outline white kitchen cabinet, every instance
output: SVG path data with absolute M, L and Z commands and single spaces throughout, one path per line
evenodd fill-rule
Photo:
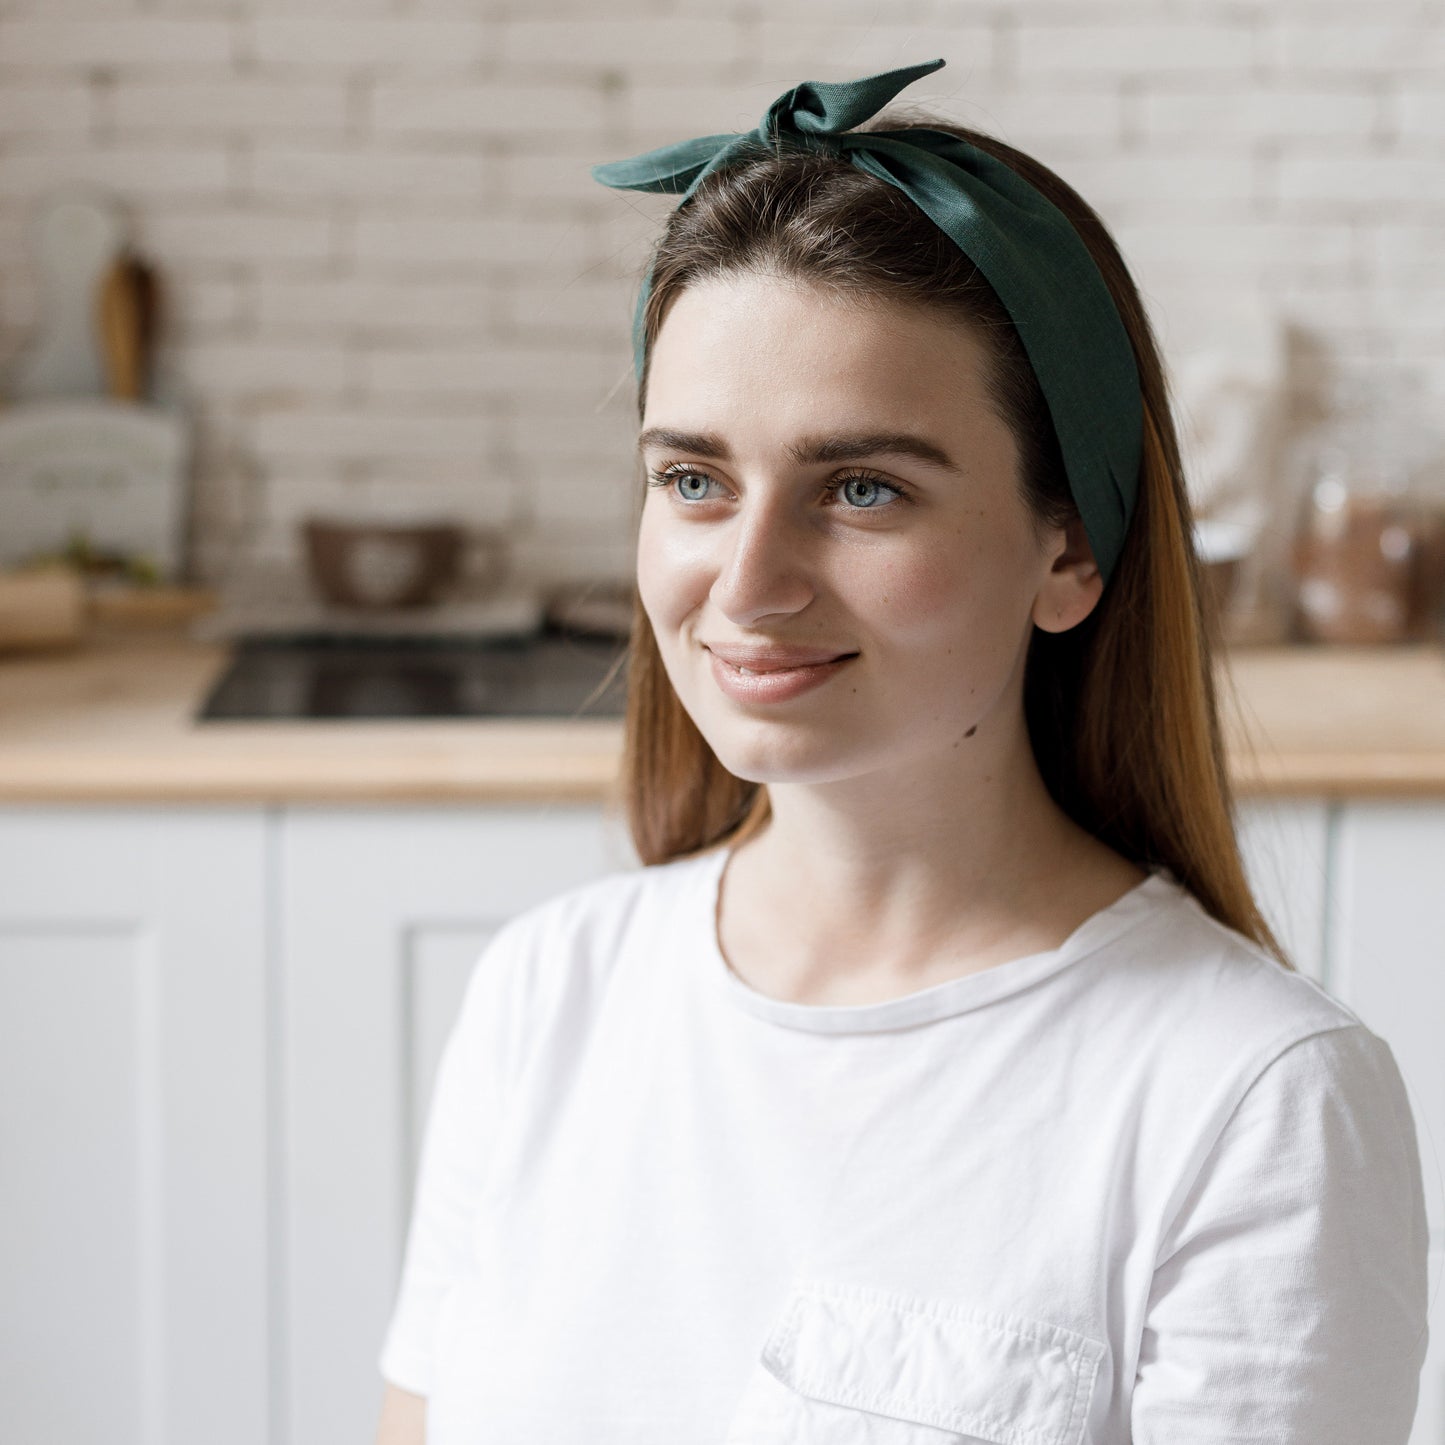
M 1445 1236 L 1445 1055 L 1445 810 L 1438 802 L 1356 803 L 1340 811 L 1334 843 L 1333 887 L 1327 912 L 1330 965 L 1334 988 L 1368 1026 L 1388 1042 L 1404 1077 L 1415 1119 L 1432 1234 L 1430 1289 L 1433 1298 L 1441 1283 Z M 1445 1322 L 1438 1307 L 1432 1310 L 1433 1333 L 1421 1384 L 1421 1403 L 1412 1445 L 1445 1445 Z
M 1429 1289 L 1432 1300 L 1441 1283 L 1445 1233 L 1445 999 L 1445 809 L 1438 801 L 1384 802 L 1271 799 L 1252 800 L 1239 809 L 1238 832 L 1250 878 L 1260 902 L 1301 971 L 1321 982 L 1390 1045 L 1407 1086 L 1417 1131 L 1431 1231 Z M 1410 1445 L 1445 1445 L 1445 1328 L 1433 1307 L 1430 1351 L 1421 1378 L 1420 1401 Z
M 269 1436 L 267 1187 L 268 1164 L 266 816 L 258 809 L 98 808 L 48 805 L 0 807 L 0 1279 L 0 1411 L 6 1440 L 87 1445 L 158 1445 L 163 1442 L 253 1445 Z
M 638 866 L 620 819 L 595 805 L 164 807 L 0 807 L 0 1333 L 6 1437 L 81 1445 L 353 1445 L 373 1439 L 381 1391 L 375 1363 L 398 1283 L 419 1147 L 438 1060 L 471 970 L 496 927 L 518 912 L 605 872 Z M 1239 832 L 1252 884 L 1298 966 L 1348 1002 L 1395 1049 L 1416 1110 L 1435 1237 L 1431 1287 L 1440 1281 L 1441 1151 L 1445 1146 L 1445 889 L 1445 806 L 1255 799 L 1239 808 Z M 1432 1344 L 1413 1445 L 1445 1445 L 1445 1327 Z
M 420 1142 L 437 1062 L 472 966 L 494 930 L 509 917 L 576 884 L 637 863 L 618 820 L 593 807 L 539 805 L 504 808 L 288 808 L 282 824 L 276 873 L 281 992 L 277 1002 L 279 1087 L 286 1106 L 279 1121 L 286 1201 L 284 1219 L 285 1297 L 278 1302 L 284 1330 L 284 1441 L 321 1445 L 371 1440 L 383 1390 L 375 1363 L 397 1287 Z

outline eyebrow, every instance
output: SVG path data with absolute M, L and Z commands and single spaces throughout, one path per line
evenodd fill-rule
M 876 431 L 850 434 L 835 434 L 806 437 L 783 448 L 791 460 L 800 465 L 856 460 L 877 455 L 907 456 L 940 469 L 955 472 L 960 470 L 944 449 L 926 438 L 899 431 Z M 716 433 L 690 432 L 664 427 L 650 427 L 640 433 L 637 445 L 639 453 L 651 448 L 682 451 L 721 461 L 733 460 L 725 443 Z

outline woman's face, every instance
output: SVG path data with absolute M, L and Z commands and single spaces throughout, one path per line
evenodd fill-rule
M 963 326 L 910 307 L 849 303 L 795 282 L 742 275 L 690 285 L 673 301 L 652 350 L 641 445 L 649 480 L 638 537 L 638 585 L 667 673 L 684 707 L 725 767 L 746 781 L 828 781 L 927 758 L 956 769 L 959 752 L 1023 727 L 1021 670 L 1032 625 L 1063 631 L 1087 615 L 1101 588 L 1091 560 L 1066 545 L 1083 531 L 1050 529 L 1040 541 L 1020 495 L 1013 438 L 984 395 L 980 346 Z M 794 674 L 812 686 L 767 699 L 745 689 L 773 686 L 726 671 L 713 651 L 766 645 L 849 658 L 826 672 Z

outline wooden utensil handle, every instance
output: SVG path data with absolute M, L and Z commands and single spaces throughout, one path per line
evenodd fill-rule
M 110 395 L 118 399 L 139 400 L 142 394 L 140 357 L 142 323 L 140 301 L 129 258 L 121 254 L 107 270 L 100 284 L 98 302 L 98 328 Z

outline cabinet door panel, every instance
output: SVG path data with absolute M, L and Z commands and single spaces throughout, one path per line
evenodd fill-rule
M 142 1059 L 154 1051 L 154 947 L 146 929 L 111 924 L 84 936 L 72 924 L 8 922 L 0 949 L 0 1121 L 4 1230 L 0 1232 L 0 1352 L 5 1359 L 6 1411 L 26 1438 L 91 1442 L 155 1438 L 140 1389 L 154 1359 L 154 1210 L 142 1205 L 142 1194 L 155 1175 L 147 1123 L 160 1112 L 153 1079 L 142 1078 Z M 79 1372 L 86 1376 L 87 1390 L 72 1388 Z
M 5 1359 L 5 1438 L 85 1445 L 150 1445 L 183 1440 L 249 1445 L 266 1438 L 268 1414 L 264 884 L 265 822 L 260 812 L 46 807 L 0 809 L 0 1213 L 0 1358 Z
M 1445 808 L 1420 804 L 1348 804 L 1340 817 L 1331 950 L 1336 991 L 1391 1046 L 1406 1081 L 1416 1119 L 1432 1224 L 1438 1231 L 1445 1222 L 1440 1180 L 1445 1142 L 1445 914 Z
M 496 927 L 526 908 L 609 871 L 637 865 L 614 817 L 590 807 L 521 806 L 510 808 L 287 809 L 281 853 L 282 1022 L 288 1257 L 288 1433 L 293 1440 L 360 1440 L 374 1433 L 381 1392 L 376 1359 L 399 1279 L 419 1144 L 438 1060 L 472 966 Z
M 1430 1287 L 1432 1299 L 1440 1285 L 1445 1223 L 1442 1172 L 1445 1168 L 1445 957 L 1445 809 L 1438 802 L 1346 804 L 1339 815 L 1330 945 L 1335 990 L 1392 1049 L 1405 1080 L 1415 1118 L 1432 1236 Z M 1445 1330 L 1437 1300 L 1432 1316 L 1432 1341 L 1422 1380 L 1420 1412 L 1411 1445 L 1438 1445 L 1445 1440 Z
M 1251 799 L 1243 801 L 1237 811 L 1237 833 L 1246 871 L 1261 908 L 1298 970 L 1323 982 L 1322 915 L 1326 890 L 1329 814 L 1323 799 Z

